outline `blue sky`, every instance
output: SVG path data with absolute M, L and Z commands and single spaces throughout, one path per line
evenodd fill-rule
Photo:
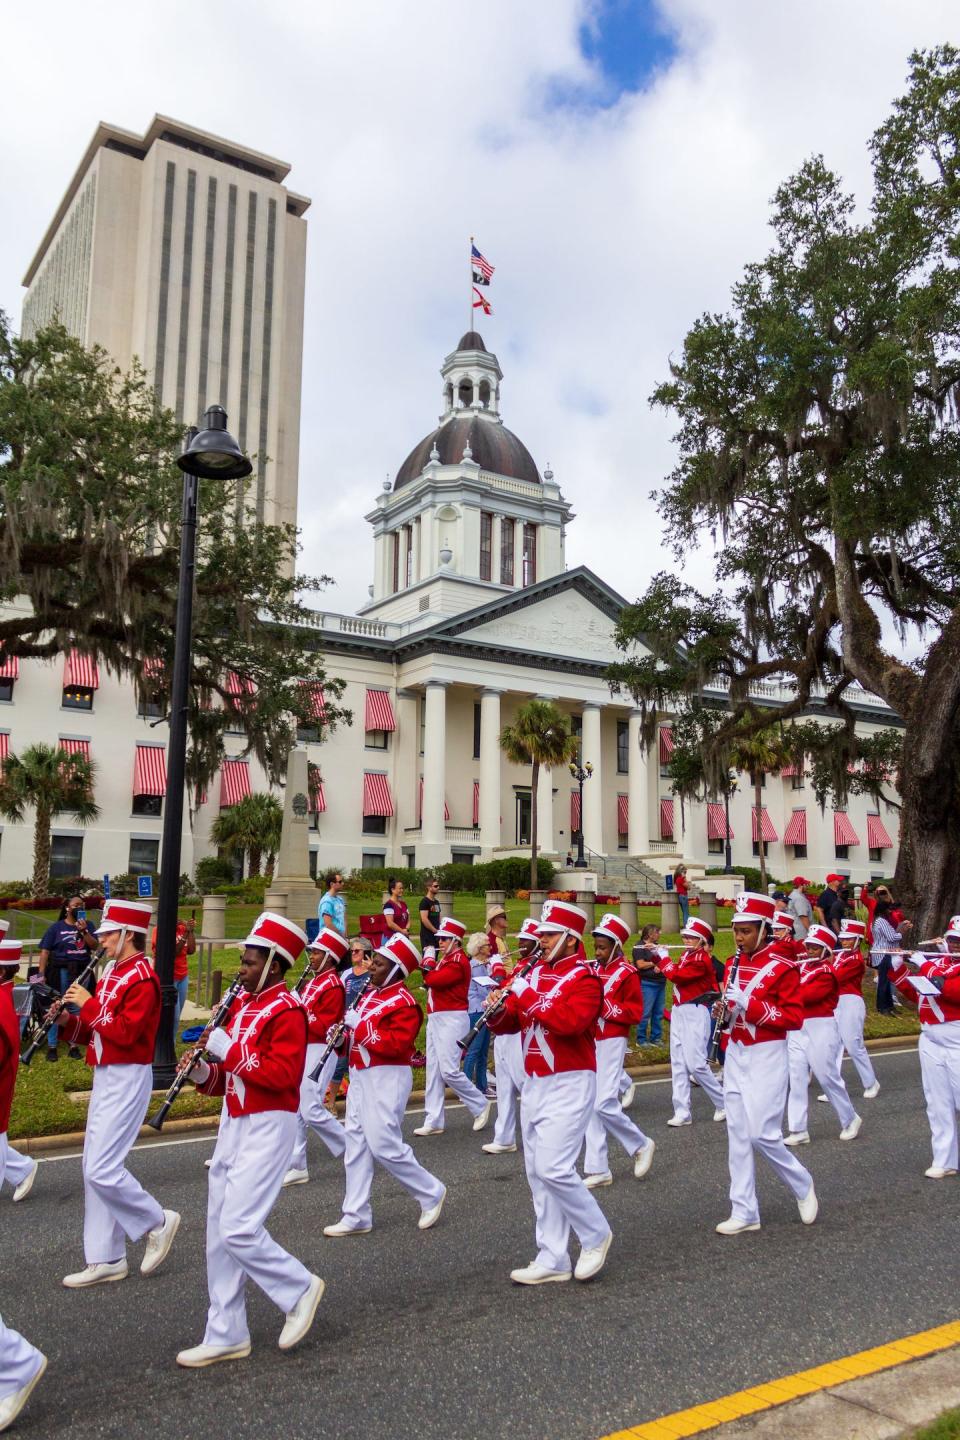
M 590 7 L 590 15 L 579 28 L 579 42 L 584 57 L 600 71 L 604 85 L 593 103 L 607 105 L 613 104 L 625 93 L 643 89 L 647 82 L 676 55 L 676 39 L 654 0 L 596 0 Z

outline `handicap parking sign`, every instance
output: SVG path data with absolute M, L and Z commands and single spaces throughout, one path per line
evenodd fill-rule
M 148 875 L 138 876 L 138 896 L 144 898 L 151 898 L 153 894 L 153 877 Z

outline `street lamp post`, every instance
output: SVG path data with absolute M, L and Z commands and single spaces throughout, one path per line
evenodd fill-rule
M 725 824 L 725 861 L 724 874 L 732 874 L 732 855 L 730 831 L 729 803 L 731 794 L 737 790 L 737 784 L 732 772 L 728 771 L 727 780 L 724 792 Z
M 571 761 L 569 767 L 570 773 L 577 782 L 579 790 L 579 805 L 580 823 L 578 831 L 578 851 L 575 868 L 587 868 L 587 863 L 584 851 L 583 824 L 583 789 L 585 781 L 590 779 L 593 773 L 593 767 L 591 762 L 587 761 L 585 765 Z
M 239 479 L 251 474 L 252 466 L 226 428 L 227 414 L 220 405 L 207 408 L 202 429 L 188 429 L 185 448 L 176 461 L 183 474 L 180 561 L 175 627 L 175 643 L 171 690 L 167 782 L 162 834 L 161 871 L 157 917 L 156 970 L 161 989 L 161 1015 L 153 1060 L 154 1088 L 165 1089 L 173 1082 L 176 1065 L 175 1041 L 176 991 L 173 979 L 180 871 L 195 568 L 199 480 L 204 478 Z

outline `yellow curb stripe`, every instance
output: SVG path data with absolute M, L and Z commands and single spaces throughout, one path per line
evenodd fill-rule
M 881 1345 L 737 1392 L 609 1434 L 602 1440 L 680 1440 L 750 1414 L 784 1404 L 803 1396 L 879 1372 L 960 1344 L 960 1324 L 960 1320 L 888 1342 Z

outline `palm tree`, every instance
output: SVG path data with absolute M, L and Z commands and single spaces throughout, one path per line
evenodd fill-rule
M 283 814 L 282 806 L 272 794 L 256 793 L 244 797 L 236 804 L 220 812 L 211 828 L 211 840 L 229 856 L 239 854 L 242 859 L 248 857 L 248 874 L 253 877 L 261 873 L 262 854 L 275 855 L 280 845 Z
M 98 817 L 100 810 L 93 797 L 94 766 L 87 758 L 41 743 L 28 746 L 19 756 L 11 754 L 3 763 L 0 779 L 0 814 L 14 823 L 21 823 L 29 806 L 34 808 L 34 866 L 32 886 L 34 896 L 47 895 L 50 882 L 51 823 L 57 813 L 67 813 L 77 824 L 86 825 Z
M 734 768 L 751 774 L 754 792 L 755 827 L 758 838 L 761 889 L 765 889 L 767 883 L 765 847 L 762 824 L 763 811 L 761 790 L 763 775 L 767 773 L 777 773 L 787 765 L 791 758 L 791 753 L 778 726 L 770 726 L 751 735 L 735 740 L 731 746 L 729 759 Z
M 537 830 L 537 801 L 540 769 L 566 765 L 577 753 L 578 741 L 571 731 L 567 717 L 550 702 L 534 699 L 519 709 L 514 724 L 503 728 L 499 740 L 500 747 L 513 764 L 531 764 L 531 890 L 537 887 L 538 835 Z

